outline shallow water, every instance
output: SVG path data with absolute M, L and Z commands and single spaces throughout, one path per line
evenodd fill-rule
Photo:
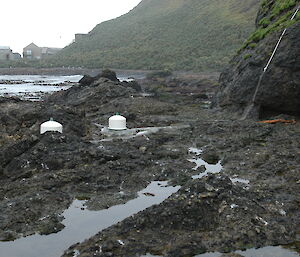
M 265 247 L 256 249 L 255 248 L 249 249 L 245 251 L 236 251 L 235 253 L 242 255 L 240 256 L 249 257 L 299 257 L 300 255 L 292 250 L 286 249 L 280 246 L 269 246 Z M 223 254 L 219 253 L 204 253 L 206 254 L 202 254 L 194 256 L 195 257 L 219 257 Z
M 204 166 L 205 166 L 205 171 L 200 173 L 197 175 L 192 176 L 193 179 L 199 179 L 203 177 L 208 175 L 209 173 L 216 174 L 221 172 L 222 168 L 221 161 L 220 161 L 216 164 L 209 164 L 203 160 L 200 156 L 203 150 L 191 147 L 190 149 L 189 147 L 189 153 L 195 155 L 192 159 L 188 159 L 188 161 L 195 163 L 197 165 L 192 169 L 197 170 L 199 167 Z
M 280 246 L 269 246 L 265 247 L 256 249 L 252 248 L 245 251 L 235 251 L 234 253 L 240 254 L 241 256 L 246 257 L 299 257 L 300 255 L 292 250 L 286 249 Z M 195 257 L 221 257 L 223 253 L 215 252 L 213 253 L 207 253 L 194 256 Z M 159 256 L 148 254 L 144 255 L 140 257 L 161 257 L 163 256 Z
M 0 94 L 4 94 L 5 93 L 11 95 L 21 95 L 25 93 L 49 92 L 53 92 L 58 91 L 63 89 L 67 89 L 69 87 L 63 86 L 58 86 L 40 85 L 36 85 L 29 83 L 27 84 L 22 84 L 8 85 L 0 84 Z
M 142 257 L 162 257 L 157 255 L 146 254 L 146 255 L 139 256 Z
M 0 75 L 0 81 L 6 80 L 7 81 L 21 81 L 35 83 L 40 83 L 44 82 L 50 84 L 55 84 L 67 82 L 78 82 L 82 77 L 82 75 L 61 76 L 49 75 Z
M 57 257 L 62 255 L 63 251 L 73 244 L 84 240 L 92 236 L 98 232 L 108 227 L 121 221 L 126 218 L 155 204 L 159 204 L 167 198 L 173 193 L 177 192 L 180 188 L 179 186 L 175 187 L 167 186 L 167 182 L 152 181 L 144 190 L 138 192 L 138 198 L 128 201 L 126 204 L 113 206 L 108 209 L 97 211 L 91 211 L 84 208 L 85 201 L 75 200 L 69 208 L 62 214 L 66 219 L 62 222 L 66 227 L 58 233 L 45 236 L 39 235 L 35 235 L 19 239 L 12 242 L 0 242 L 0 257 L 39 257 L 43 256 L 50 257 Z M 153 196 L 147 196 L 143 193 L 150 193 L 155 195 Z
M 250 182 L 249 180 L 240 178 L 231 178 L 232 183 L 237 184 L 235 183 L 240 183 L 248 185 Z
M 65 76 L 54 76 L 32 75 L 0 75 L 0 96 L 17 96 L 22 99 L 29 100 L 37 100 L 46 93 L 49 93 L 67 89 L 71 86 L 70 83 L 77 83 L 82 77 L 81 75 Z M 9 84 L 5 84 L 5 80 L 9 82 Z
M 189 148 L 189 153 L 195 156 L 191 159 L 187 160 L 196 164 L 196 166 L 192 169 L 197 170 L 200 166 L 205 166 L 205 171 L 191 177 L 194 179 L 199 179 L 211 173 L 212 174 L 217 174 L 221 172 L 223 167 L 222 168 L 221 161 L 215 164 L 209 164 L 206 162 L 201 158 L 202 150 L 197 148 L 193 147 Z M 244 184 L 244 189 L 248 189 L 250 185 L 250 181 L 246 179 L 235 177 L 231 178 L 230 179 L 233 184 L 235 184 L 239 183 Z

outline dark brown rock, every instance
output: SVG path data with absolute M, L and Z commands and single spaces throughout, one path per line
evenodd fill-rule
M 288 27 L 286 32 L 270 65 L 263 76 L 263 72 L 283 30 L 283 28 L 275 30 L 275 32 L 267 34 L 265 38 L 256 43 L 251 47 L 247 46 L 238 55 L 233 58 L 228 68 L 220 75 L 220 88 L 214 100 L 213 106 L 218 106 L 231 111 L 237 114 L 241 115 L 249 105 L 253 104 L 256 108 L 256 112 L 249 112 L 249 116 L 254 116 L 254 118 L 283 113 L 296 115 L 300 114 L 300 53 L 300 25 L 299 21 L 297 23 Z M 257 19 L 257 30 L 261 29 L 260 21 L 264 18 L 268 18 L 271 12 L 271 8 L 266 12 L 260 12 Z M 281 17 L 286 14 L 289 10 L 294 11 L 294 9 L 290 8 L 283 12 Z M 258 86 L 260 76 L 262 76 L 260 87 Z M 257 96 L 253 96 L 258 85 Z M 277 16 L 274 21 L 278 18 Z

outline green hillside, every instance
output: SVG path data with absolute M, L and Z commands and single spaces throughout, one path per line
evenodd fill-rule
M 160 69 L 183 70 L 196 70 L 217 69 L 224 66 L 254 28 L 254 22 L 259 6 L 260 0 L 143 0 L 138 6 L 128 13 L 118 18 L 97 25 L 88 35 L 66 47 L 53 61 L 53 65 L 63 65 L 93 67 L 105 67 L 129 69 Z

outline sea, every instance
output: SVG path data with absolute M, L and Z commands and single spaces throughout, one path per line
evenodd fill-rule
M 23 100 L 40 101 L 42 97 L 48 94 L 58 91 L 67 89 L 77 84 L 82 77 L 82 75 L 62 76 L 28 75 L 0 75 L 0 96 L 11 97 L 18 97 Z
M 0 75 L 0 97 L 17 97 L 23 100 L 38 101 L 42 101 L 43 97 L 57 91 L 65 90 L 73 86 L 78 84 L 79 80 L 84 76 L 80 75 L 70 75 L 66 76 L 48 75 Z M 130 81 L 132 76 L 118 76 L 119 80 L 124 81 Z

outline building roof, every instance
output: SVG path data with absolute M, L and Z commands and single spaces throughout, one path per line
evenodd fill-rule
M 36 44 L 32 43 L 23 48 L 33 47 L 38 48 L 38 46 Z

